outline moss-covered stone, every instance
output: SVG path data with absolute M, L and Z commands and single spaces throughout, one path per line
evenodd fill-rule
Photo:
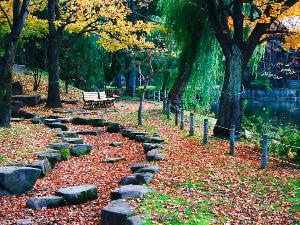
M 107 132 L 110 133 L 116 133 L 120 132 L 121 128 L 122 130 L 122 125 L 118 123 L 110 123 L 107 128 Z
M 60 150 L 61 158 L 63 161 L 68 161 L 71 157 L 71 153 L 69 148 L 65 148 L 67 149 L 62 149 Z

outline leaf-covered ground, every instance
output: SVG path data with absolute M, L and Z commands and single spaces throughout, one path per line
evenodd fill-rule
M 268 169 L 264 171 L 259 169 L 260 163 L 258 155 L 250 151 L 250 147 L 240 143 L 238 147 L 234 158 L 228 156 L 228 142 L 211 139 L 209 145 L 202 145 L 200 137 L 189 138 L 186 131 L 181 131 L 165 118 L 158 109 L 158 105 L 147 103 L 145 109 L 144 120 L 145 124 L 141 129 L 151 132 L 159 132 L 167 141 L 165 149 L 168 159 L 157 164 L 163 169 L 155 178 L 151 185 L 158 192 L 149 196 L 144 201 L 132 202 L 141 206 L 139 211 L 147 216 L 146 224 L 231 224 L 296 224 L 300 222 L 300 216 L 295 207 L 299 199 L 295 199 L 296 187 L 295 181 L 299 179 L 299 170 L 270 161 Z M 105 133 L 99 136 L 84 136 L 85 143 L 94 145 L 94 151 L 89 155 L 77 158 L 58 164 L 49 176 L 38 181 L 33 190 L 25 195 L 14 197 L 0 197 L 0 221 L 4 224 L 13 224 L 17 219 L 31 218 L 35 224 L 98 224 L 101 209 L 109 202 L 109 193 L 117 184 L 123 176 L 130 174 L 130 164 L 145 160 L 141 144 L 124 138 L 119 134 L 109 134 Z M 98 199 L 89 203 L 77 206 L 69 206 L 56 209 L 46 209 L 35 211 L 26 208 L 25 203 L 28 197 L 50 195 L 58 188 L 78 184 L 96 184 L 100 195 Z M 138 102 L 122 101 L 117 104 L 118 112 L 110 112 L 105 115 L 103 110 L 94 110 L 88 116 L 106 118 L 112 121 L 118 121 L 130 127 L 136 127 Z M 124 156 L 127 160 L 113 164 L 106 164 L 101 161 L 107 156 Z M 119 148 L 112 149 L 108 145 L 114 141 L 121 141 L 126 144 Z M 91 127 L 69 125 L 72 130 L 86 129 Z M 43 114 L 45 109 L 37 107 L 28 109 Z M 45 142 L 36 137 L 36 146 L 44 146 Z M 4 151 L 9 151 L 11 147 L 7 143 Z M 33 129 L 33 134 L 42 129 Z M 22 142 L 18 141 L 16 145 L 22 146 Z M 27 124 L 21 124 L 17 126 L 30 126 Z M 50 110 L 45 111 L 51 115 Z M 72 115 L 63 115 L 67 117 Z

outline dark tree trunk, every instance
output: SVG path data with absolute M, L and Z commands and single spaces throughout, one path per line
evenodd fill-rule
M 59 72 L 59 62 L 60 46 L 61 42 L 62 32 L 60 33 L 57 32 L 55 36 L 50 36 L 48 42 L 48 50 L 47 48 L 48 57 L 47 55 L 48 61 L 48 71 L 49 75 L 48 80 L 48 95 L 46 107 L 53 108 L 57 108 L 61 107 L 60 91 L 60 87 L 59 80 L 60 79 Z
M 12 41 L 13 42 L 8 42 L 4 57 L 3 58 L 0 63 L 0 127 L 10 127 L 11 110 L 12 100 L 12 68 L 16 52 L 16 48 L 17 46 L 16 42 Z
M 172 87 L 168 95 L 168 99 L 171 101 L 171 104 L 176 105 L 181 105 L 181 102 L 184 91 L 189 80 L 192 74 L 193 66 L 197 56 L 198 47 L 200 42 L 201 36 L 201 23 L 197 24 L 194 25 L 196 26 L 191 27 L 191 38 L 183 49 L 183 51 L 180 56 L 180 60 L 178 77 Z
M 122 74 L 120 71 L 117 75 L 116 80 L 116 87 L 120 89 L 122 88 Z
M 138 124 L 139 126 L 143 125 L 142 116 L 143 107 L 145 95 L 146 90 L 148 85 L 148 81 L 145 81 L 144 87 L 141 93 L 140 99 L 140 103 L 138 111 Z
M 60 19 L 59 8 L 58 2 L 55 0 L 48 0 L 48 20 L 49 32 L 47 50 L 47 66 L 49 75 L 48 78 L 48 95 L 46 107 L 53 108 L 57 108 L 61 107 L 60 91 L 59 76 L 59 57 L 62 37 L 63 35 L 63 27 L 56 28 L 55 23 L 56 19 Z
M 26 19 L 28 14 L 29 0 L 23 0 L 22 6 L 20 0 L 14 0 L 13 3 L 13 24 L 9 23 L 10 28 L 11 32 L 6 39 L 5 52 L 4 56 L 0 60 L 0 127 L 10 127 L 11 114 L 12 96 L 12 68 L 16 54 L 17 42 L 23 29 Z
M 228 137 L 231 125 L 235 125 L 236 133 L 241 131 L 242 118 L 241 95 L 241 87 L 242 83 L 241 81 L 244 70 L 245 61 L 243 57 L 242 51 L 234 44 L 229 54 L 225 58 L 225 78 L 221 95 L 219 109 L 218 117 L 216 125 L 214 129 L 214 136 Z
M 129 57 L 130 61 L 127 62 L 128 67 L 128 71 L 126 75 L 126 95 L 131 96 L 129 97 L 133 97 L 135 96 L 136 88 L 137 71 L 136 62 L 134 57 Z

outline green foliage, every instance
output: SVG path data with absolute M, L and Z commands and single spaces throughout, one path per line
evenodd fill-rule
M 269 138 L 270 142 L 269 148 L 269 152 L 277 155 L 283 159 L 291 159 L 296 162 L 300 164 L 300 131 L 296 125 L 290 125 L 283 127 L 274 127 L 271 123 L 267 122 L 262 116 L 256 116 L 254 115 L 250 117 L 245 117 L 243 123 L 243 127 L 247 130 L 252 132 L 251 138 L 258 143 L 261 141 L 263 134 L 267 134 Z
M 181 225 L 185 224 L 192 225 L 200 225 L 211 224 L 214 220 L 214 216 L 210 213 L 209 208 L 211 204 L 208 200 L 194 202 L 196 201 L 189 199 L 184 199 L 177 196 L 159 193 L 154 193 L 146 196 L 144 200 L 141 204 L 140 213 L 145 214 L 147 218 L 143 224 L 148 225 L 153 224 L 152 219 L 160 223 L 171 225 Z
M 61 155 L 62 160 L 64 161 L 68 161 L 71 157 L 70 149 L 66 148 L 67 149 L 63 149 L 59 150 Z
M 291 213 L 295 212 L 299 212 L 300 210 L 300 179 L 298 179 L 295 183 L 295 196 L 292 198 L 287 199 L 286 202 L 288 202 L 292 204 L 293 206 L 291 211 L 292 211 Z
M 269 78 L 269 75 L 266 73 L 261 73 L 263 74 L 259 74 L 251 84 L 253 87 L 259 90 L 263 90 L 270 91 L 272 90 Z

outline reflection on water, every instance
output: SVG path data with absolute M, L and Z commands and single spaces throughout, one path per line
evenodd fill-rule
M 247 99 L 246 101 L 245 99 L 244 115 L 249 116 L 253 115 L 258 116 L 264 117 L 266 121 L 270 121 L 275 126 L 291 124 L 294 125 L 298 125 L 300 128 L 300 101 L 291 101 L 283 100 L 285 101 L 275 100 L 263 100 Z
M 300 127 L 300 101 L 276 100 L 264 100 L 248 99 L 244 99 L 244 104 L 243 110 L 244 108 L 243 114 L 248 117 L 249 116 L 254 116 L 263 118 L 265 122 L 269 122 L 275 126 L 282 126 L 289 124 L 296 125 Z M 212 106 L 213 111 L 217 116 L 218 107 L 218 103 Z

